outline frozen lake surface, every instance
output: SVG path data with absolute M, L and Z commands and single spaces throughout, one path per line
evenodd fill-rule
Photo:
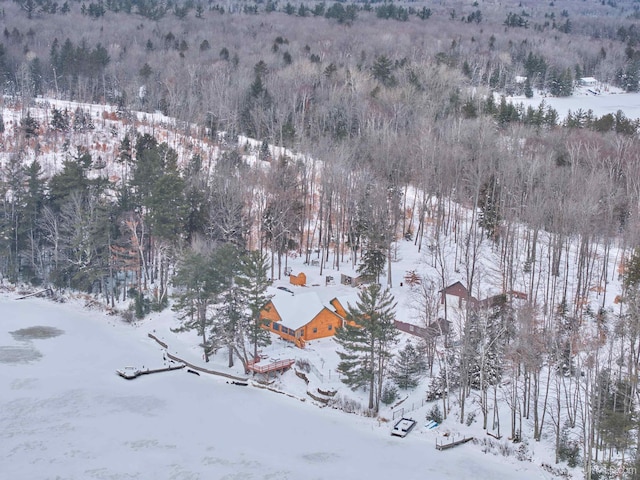
M 83 311 L 74 305 L 58 305 L 39 299 L 16 300 L 0 295 L 0 462 L 3 478 L 15 480 L 52 479 L 381 479 L 453 479 L 544 478 L 538 465 L 481 453 L 477 446 L 467 445 L 445 452 L 435 451 L 435 432 L 417 429 L 405 439 L 390 436 L 392 425 L 329 409 L 321 409 L 307 402 L 252 387 L 236 387 L 217 377 L 191 375 L 184 370 L 145 376 L 129 381 L 117 376 L 114 370 L 130 365 L 158 368 L 163 366 L 162 350 L 140 328 L 136 329 L 102 313 Z
M 560 118 L 564 119 L 567 115 L 568 111 L 575 112 L 581 109 L 585 112 L 592 110 L 594 115 L 600 117 L 609 113 L 614 114 L 619 110 L 623 111 L 626 117 L 632 119 L 636 119 L 640 118 L 640 93 L 624 93 L 618 90 L 612 89 L 597 95 L 592 94 L 585 87 L 577 88 L 571 97 L 545 97 L 538 94 L 531 98 L 527 98 L 523 96 L 507 97 L 507 100 L 517 104 L 523 103 L 525 107 L 531 106 L 537 108 L 543 100 L 546 106 L 550 106 L 556 110 Z

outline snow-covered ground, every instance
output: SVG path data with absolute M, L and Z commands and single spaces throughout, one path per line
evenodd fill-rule
M 530 441 L 526 455 L 533 462 L 518 462 L 514 455 L 503 457 L 499 450 L 520 448 L 508 439 L 510 428 L 508 403 L 501 398 L 502 439 L 485 455 L 483 445 L 470 443 L 442 453 L 435 450 L 435 441 L 445 442 L 453 436 L 471 435 L 485 441 L 492 440 L 476 421 L 468 426 L 460 423 L 455 405 L 450 417 L 434 431 L 424 427 L 425 413 L 432 405 L 423 405 L 430 378 L 413 391 L 401 393 L 402 405 L 382 407 L 379 420 L 319 407 L 306 392 L 315 388 L 334 389 L 347 399 L 366 405 L 366 392 L 350 392 L 336 376 L 336 344 L 330 339 L 314 340 L 302 351 L 275 337 L 272 345 L 262 351 L 266 361 L 303 358 L 315 368 L 309 375 L 309 387 L 290 370 L 272 385 L 289 397 L 254 387 L 236 387 L 220 377 L 192 375 L 185 370 L 146 376 L 127 382 L 114 372 L 127 366 L 155 369 L 166 365 L 161 347 L 146 335 L 151 331 L 170 345 L 170 352 L 193 363 L 204 365 L 194 332 L 175 334 L 170 329 L 178 324 L 172 310 L 156 313 L 133 326 L 97 311 L 86 311 L 73 301 L 63 306 L 37 299 L 18 300 L 0 296 L 0 478 L 24 479 L 55 478 L 329 478 L 340 479 L 363 478 L 554 478 L 539 465 L 553 462 L 553 442 L 548 421 L 541 443 L 531 441 L 531 421 L 524 422 L 524 438 Z M 339 271 L 304 264 L 304 258 L 292 256 L 287 260 L 294 274 L 305 272 L 308 287 L 292 287 L 287 276 L 275 281 L 269 293 L 290 296 L 276 287 L 287 287 L 297 293 L 315 291 L 326 305 L 333 297 L 355 296 L 358 290 L 340 284 L 340 273 L 350 273 L 351 265 L 343 261 Z M 413 242 L 400 241 L 394 267 L 392 292 L 398 303 L 397 319 L 420 324 L 410 306 L 410 287 L 400 285 L 409 269 L 425 278 L 439 280 L 428 248 L 419 253 Z M 579 92 L 571 98 L 544 98 L 562 116 L 581 108 L 601 115 L 622 109 L 629 118 L 640 117 L 640 96 L 609 92 L 596 96 Z M 484 245 L 477 268 L 478 279 L 473 294 L 481 298 L 501 292 L 502 279 L 498 259 L 490 245 Z M 153 131 L 164 141 L 171 139 L 184 161 L 191 154 L 193 145 L 209 153 L 205 158 L 214 158 L 216 148 L 160 129 L 166 119 L 139 119 L 135 127 L 140 132 Z M 108 119 L 95 127 L 101 132 L 97 141 L 94 132 L 85 133 L 87 147 L 99 142 L 106 159 L 112 158 L 125 129 Z M 611 307 L 620 287 L 615 273 L 619 257 L 612 253 L 607 271 L 611 277 L 605 294 L 588 293 L 593 306 Z M 446 284 L 465 280 L 464 270 L 456 262 L 455 246 L 449 240 L 442 243 L 447 264 Z M 390 437 L 394 416 L 402 409 L 419 424 L 405 439 Z M 225 352 L 219 352 L 206 367 L 243 376 L 241 365 L 227 369 Z M 65 155 L 53 149 L 39 156 L 48 171 L 56 171 Z M 528 292 L 527 275 L 516 278 L 516 289 Z M 111 161 L 105 174 L 117 176 L 121 168 Z M 478 413 L 479 408 L 472 395 L 465 411 Z M 543 98 L 513 99 L 537 105 Z M 325 286 L 325 275 L 335 278 L 335 285 Z M 569 275 L 569 291 L 574 291 L 574 275 Z M 400 348 L 412 337 L 403 333 Z M 14 332 L 31 327 L 49 327 L 18 333 Z M 545 258 L 546 251 L 541 242 L 539 259 Z M 106 118 L 98 108 L 91 116 Z M 0 166 L 10 156 L 0 153 Z
M 634 119 L 640 118 L 640 93 L 627 93 L 614 87 L 598 88 L 577 87 L 571 97 L 555 97 L 543 95 L 539 92 L 535 92 L 532 98 L 520 96 L 507 97 L 507 100 L 517 105 L 522 103 L 525 107 L 531 106 L 537 108 L 543 101 L 545 106 L 549 106 L 556 110 L 561 119 L 565 118 L 570 110 L 574 113 L 581 109 L 584 113 L 591 109 L 595 116 L 600 117 L 609 113 L 614 114 L 621 109 L 627 118 Z
M 7 294 L 0 295 L 0 462 L 3 479 L 149 479 L 249 478 L 296 479 L 447 479 L 546 478 L 535 464 L 483 453 L 473 443 L 443 452 L 434 449 L 438 433 L 419 425 L 406 439 L 390 436 L 391 424 L 317 406 L 283 395 L 252 387 L 237 387 L 216 376 L 194 376 L 184 370 L 150 375 L 127 381 L 116 375 L 115 370 L 130 365 L 158 368 L 164 365 L 162 349 L 146 335 L 153 319 L 139 326 L 124 325 L 119 319 L 69 303 L 62 305 L 39 299 L 18 300 Z M 32 327 L 54 327 L 28 330 Z

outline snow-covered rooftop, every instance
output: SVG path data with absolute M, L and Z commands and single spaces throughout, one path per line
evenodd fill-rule
M 324 307 L 325 307 L 316 291 L 307 293 L 292 295 L 285 293 L 275 295 L 272 300 L 275 307 L 282 320 L 281 321 L 282 325 L 294 330 L 298 329 L 309 323 Z

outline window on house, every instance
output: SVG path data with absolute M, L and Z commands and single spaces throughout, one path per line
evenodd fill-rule
M 313 333 L 317 333 L 318 329 L 317 331 L 317 327 L 314 327 L 313 329 Z
M 328 330 L 332 330 L 333 325 L 332 327 L 332 325 L 328 325 Z
M 275 331 L 279 331 L 280 329 L 280 325 L 278 323 L 274 322 L 273 325 L 273 330 Z

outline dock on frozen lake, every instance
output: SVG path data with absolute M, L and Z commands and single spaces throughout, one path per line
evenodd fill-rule
M 182 365 L 173 366 L 157 369 L 146 369 L 144 370 L 133 367 L 125 367 L 122 369 L 116 370 L 117 374 L 122 377 L 129 380 L 134 379 L 140 376 L 145 375 L 171 371 L 185 368 L 185 364 L 180 364 Z
M 437 439 L 436 441 L 436 449 L 441 451 L 444 450 L 450 449 L 468 442 L 473 440 L 473 436 L 468 438 L 464 437 L 463 439 L 457 441 L 453 441 L 448 443 L 438 443 Z

